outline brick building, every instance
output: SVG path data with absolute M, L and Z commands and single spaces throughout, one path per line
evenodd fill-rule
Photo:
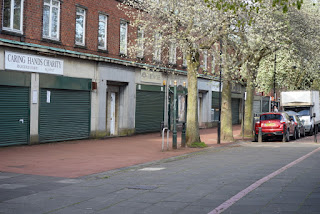
M 123 11 L 118 8 L 119 1 L 113 0 L 98 1 L 74 0 L 0 0 L 0 145 L 31 144 L 111 135 L 120 136 L 159 130 L 160 122 L 167 118 L 165 102 L 166 88 L 163 84 L 164 81 L 172 86 L 175 79 L 180 86 L 187 81 L 183 59 L 175 59 L 177 64 L 174 69 L 170 66 L 159 69 L 151 60 L 151 56 L 145 56 L 142 60 L 129 56 L 128 45 L 136 40 L 131 35 L 139 36 L 139 30 L 130 26 L 130 20 Z M 204 78 L 199 78 L 199 121 L 201 125 L 208 126 L 212 123 L 211 112 L 216 106 L 217 82 Z M 237 89 L 233 97 L 236 101 L 235 108 L 235 123 L 239 123 L 241 90 Z M 214 60 L 202 56 L 206 69 L 211 69 Z

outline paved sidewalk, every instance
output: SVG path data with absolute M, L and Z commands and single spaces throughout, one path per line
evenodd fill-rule
M 297 141 L 284 142 L 278 141 L 258 143 L 254 142 L 243 142 L 218 148 L 211 148 L 192 154 L 134 166 L 72 179 L 59 177 L 32 175 L 4 172 L 0 173 L 0 213 L 11 214 L 141 214 L 211 214 L 220 212 L 210 212 L 214 210 L 219 210 L 226 214 L 267 214 L 286 213 L 313 214 L 320 213 L 320 185 L 319 181 L 320 169 L 320 144 L 311 142 L 312 137 L 307 137 Z
M 162 152 L 161 147 L 162 138 L 159 133 L 152 133 L 132 136 L 128 137 L 122 137 L 103 139 L 99 140 L 95 139 L 71 141 L 65 142 L 44 144 L 29 146 L 24 146 L 6 147 L 0 148 L 0 172 L 7 172 L 58 177 L 73 178 L 106 171 L 130 166 L 134 165 L 163 159 L 202 150 L 191 148 L 180 148 L 180 139 L 181 133 L 178 133 L 178 144 L 179 148 L 176 150 L 171 150 L 172 136 L 170 136 L 170 150 Z M 200 130 L 201 140 L 211 147 L 225 145 L 228 143 L 217 144 L 217 128 L 205 129 Z M 234 127 L 234 135 L 236 139 L 241 139 L 240 133 L 241 127 L 239 124 Z

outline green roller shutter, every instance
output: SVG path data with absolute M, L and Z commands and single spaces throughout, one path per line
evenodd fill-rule
M 136 99 L 136 122 L 135 126 L 136 130 L 136 133 L 155 132 L 160 131 L 160 124 L 163 120 L 164 108 L 164 93 L 160 91 L 145 91 L 137 90 Z
M 219 119 L 219 92 L 212 91 L 212 103 L 211 108 L 214 109 L 214 111 L 213 109 L 214 113 L 213 117 L 211 116 L 212 121 L 218 121 Z
M 219 92 L 212 91 L 212 109 L 218 109 L 219 107 Z
M 240 123 L 239 118 L 239 111 L 240 103 L 240 99 L 232 99 L 232 124 L 238 124 Z
M 4 86 L 0 86 L 0 146 L 15 145 L 24 144 L 28 144 L 29 140 L 29 128 L 30 124 L 29 119 L 29 87 L 20 87 Z
M 43 89 L 42 87 L 40 96 L 39 137 L 40 142 L 62 141 L 65 140 L 79 139 L 88 138 L 90 133 L 90 114 L 91 110 L 90 97 L 90 91 L 73 90 L 53 89 Z M 48 100 L 47 90 L 50 91 L 50 99 Z

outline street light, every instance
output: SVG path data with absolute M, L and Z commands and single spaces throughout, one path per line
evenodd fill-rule
M 183 89 L 184 101 L 183 106 L 184 104 L 184 112 L 182 125 L 181 140 L 181 147 L 185 147 L 186 145 L 186 111 L 187 107 L 186 96 L 187 95 L 186 90 L 186 82 L 183 82 Z
M 275 52 L 274 65 L 274 79 L 273 77 L 274 81 L 274 106 L 276 102 L 276 54 Z
M 218 122 L 218 135 L 217 144 L 220 144 L 221 140 L 221 102 L 222 104 L 221 100 L 221 96 L 222 90 L 221 91 L 222 83 L 221 85 L 222 77 L 222 41 L 220 38 L 220 60 L 219 77 L 219 105 Z
M 177 108 L 176 110 L 177 106 L 177 82 L 175 79 L 174 84 L 174 97 L 173 101 L 174 99 L 173 108 L 174 108 L 173 111 L 173 136 L 172 147 L 173 149 L 177 149 L 177 128 L 176 130 L 177 122 Z

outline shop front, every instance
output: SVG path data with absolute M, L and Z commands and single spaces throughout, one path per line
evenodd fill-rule
M 90 136 L 91 118 L 91 90 L 92 80 L 88 78 L 82 78 L 65 76 L 65 73 L 74 74 L 73 71 L 65 72 L 64 59 L 56 57 L 50 57 L 37 55 L 33 52 L 22 51 L 13 49 L 0 51 L 0 56 L 2 55 L 4 60 L 4 64 L 0 69 L 0 137 L 1 141 L 0 146 L 42 143 L 67 140 L 88 138 Z

